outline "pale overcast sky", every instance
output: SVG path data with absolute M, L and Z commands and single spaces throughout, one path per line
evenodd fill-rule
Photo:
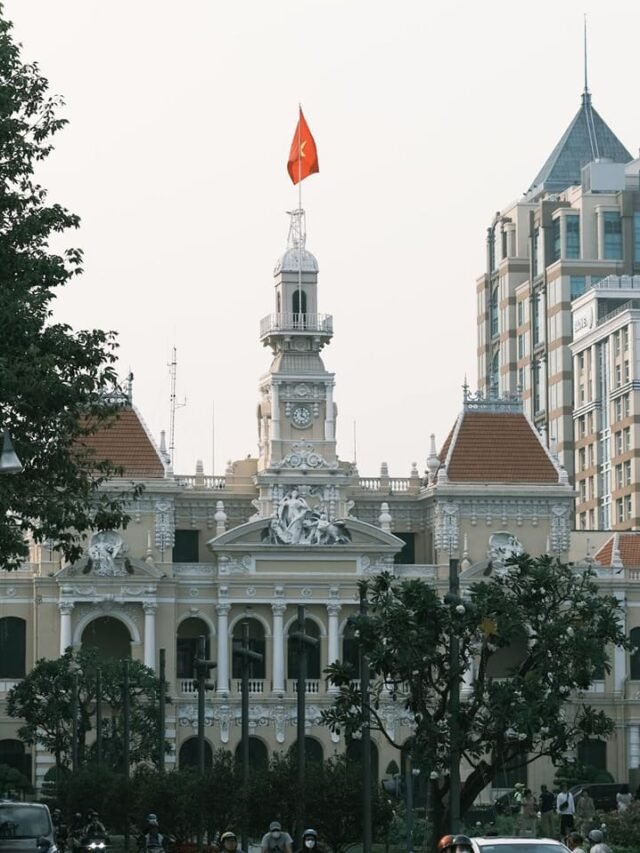
M 321 172 L 302 183 L 309 247 L 320 264 L 319 310 L 334 315 L 335 340 L 324 352 L 325 366 L 336 373 L 340 457 L 353 458 L 353 421 L 357 421 L 359 470 L 374 477 L 384 459 L 396 476 L 407 476 L 414 460 L 423 471 L 431 431 L 440 445 L 460 408 L 463 377 L 476 386 L 476 277 L 483 272 L 485 231 L 495 211 L 524 192 L 579 107 L 583 81 L 582 46 L 583 12 L 589 19 L 589 82 L 595 107 L 632 153 L 640 146 L 640 116 L 637 94 L 640 3 L 564 0 L 525 2 L 330 0 L 4 0 L 25 60 L 37 60 L 55 93 L 64 95 L 69 122 L 41 174 L 51 198 L 82 216 L 82 229 L 66 241 L 85 250 L 85 274 L 60 297 L 56 316 L 77 328 L 98 326 L 119 331 L 122 376 L 131 367 L 135 375 L 134 400 L 155 437 L 169 425 L 169 370 L 172 345 L 178 351 L 178 397 L 188 401 L 176 414 L 176 472 L 192 473 L 199 457 L 211 473 L 211 406 L 215 399 L 215 469 L 222 474 L 227 459 L 256 454 L 257 382 L 271 362 L 258 340 L 259 319 L 274 310 L 272 269 L 286 242 L 289 209 L 298 201 L 285 167 L 300 100 L 317 143 Z

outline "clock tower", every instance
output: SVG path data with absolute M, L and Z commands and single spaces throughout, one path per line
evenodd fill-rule
M 260 327 L 260 340 L 274 353 L 270 369 L 260 380 L 260 402 L 258 408 L 259 455 L 257 480 L 260 487 L 260 514 L 270 514 L 281 496 L 294 487 L 324 493 L 323 484 L 338 484 L 352 468 L 338 462 L 335 439 L 336 407 L 333 400 L 334 374 L 327 371 L 321 357 L 322 348 L 331 341 L 333 333 L 333 317 L 318 312 L 318 262 L 306 248 L 305 217 L 302 209 L 289 212 L 290 224 L 287 247 L 274 268 L 274 312 L 263 318 Z

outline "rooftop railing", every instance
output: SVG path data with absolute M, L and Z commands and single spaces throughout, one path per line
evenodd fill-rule
M 312 332 L 328 335 L 333 334 L 333 315 L 323 314 L 278 313 L 268 315 L 260 321 L 260 333 L 261 337 L 272 333 L 283 332 L 297 333 Z

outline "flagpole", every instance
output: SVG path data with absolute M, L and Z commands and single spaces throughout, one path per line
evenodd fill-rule
M 298 262 L 299 266 L 298 273 L 298 301 L 299 325 L 302 329 L 303 318 L 302 317 L 302 229 L 303 225 L 302 218 L 302 172 L 301 131 L 301 126 L 302 116 L 301 103 L 299 103 L 298 140 L 298 216 L 299 229 L 298 250 Z

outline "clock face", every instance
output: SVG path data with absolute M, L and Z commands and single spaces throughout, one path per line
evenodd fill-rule
M 305 406 L 297 406 L 292 413 L 292 421 L 295 426 L 302 427 L 308 426 L 311 422 L 312 418 L 312 414 L 309 408 Z

